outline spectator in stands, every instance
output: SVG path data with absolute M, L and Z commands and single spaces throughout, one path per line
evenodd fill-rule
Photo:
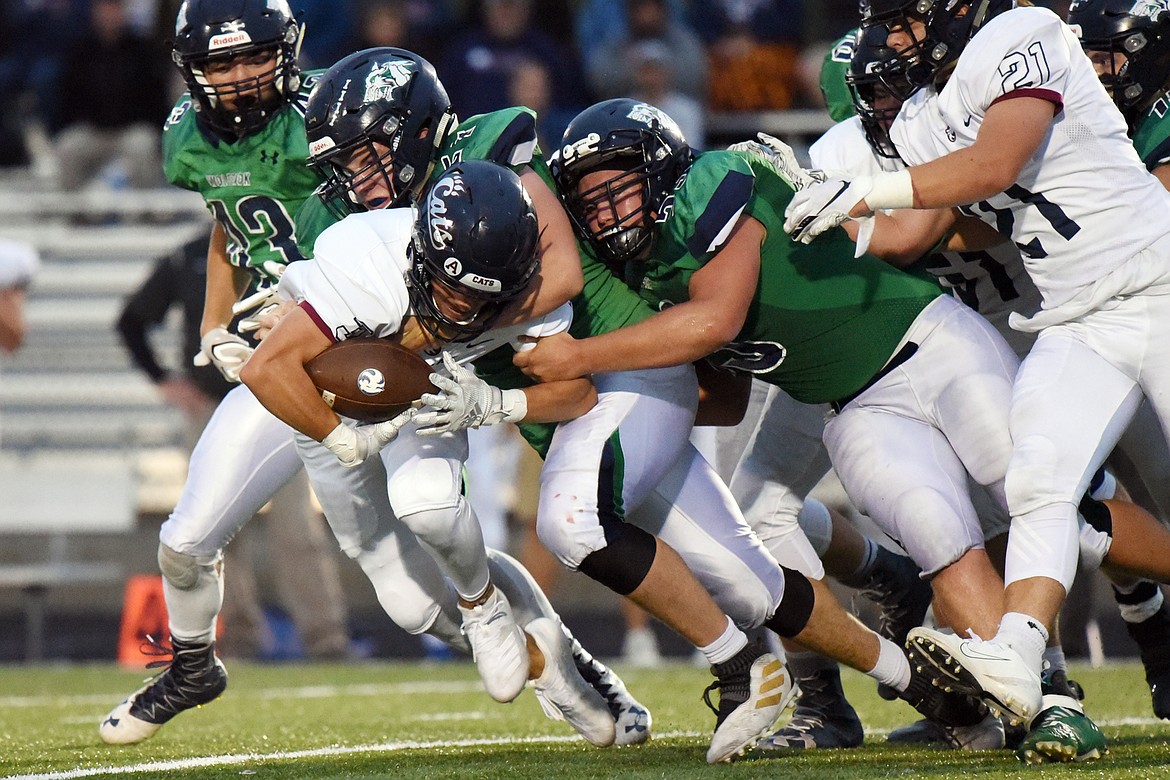
M 585 103 L 579 67 L 574 56 L 532 24 L 532 0 L 479 0 L 482 21 L 454 39 L 446 48 L 437 68 L 447 88 L 452 103 L 461 118 L 510 106 L 509 86 L 514 72 L 524 61 L 542 62 L 552 76 L 552 103 L 557 106 L 578 107 Z
M 705 99 L 708 73 L 707 57 L 701 40 L 687 25 L 672 18 L 667 0 L 625 0 L 629 31 L 624 35 L 615 37 L 595 48 L 586 63 L 590 87 L 598 98 L 629 96 L 635 87 L 635 75 L 630 63 L 630 48 L 644 41 L 653 40 L 662 42 L 670 52 L 673 70 L 671 88 L 701 102 Z
M 89 34 L 73 43 L 66 53 L 57 92 L 62 128 L 55 141 L 60 185 L 65 190 L 77 190 L 106 165 L 116 160 L 123 168 L 129 186 L 148 187 L 161 184 L 160 128 L 169 108 L 167 58 L 155 44 L 132 31 L 122 0 L 94 0 L 91 9 Z
M 0 103 L 6 110 L 0 113 L 0 166 L 27 165 L 31 153 L 26 142 L 26 135 L 33 126 L 55 129 L 57 125 L 57 104 L 56 93 L 65 47 L 81 33 L 82 26 L 76 21 L 78 16 L 69 0 L 6 0 L 0 3 Z
M 792 107 L 798 90 L 796 80 L 803 22 L 803 0 L 706 0 L 696 5 L 695 26 L 708 44 L 711 72 L 708 107 L 717 111 L 740 111 L 786 109 Z
M 536 112 L 538 141 L 542 149 L 548 154 L 555 150 L 565 129 L 578 110 L 574 107 L 557 106 L 553 102 L 552 75 L 545 63 L 535 60 L 522 60 L 514 67 L 509 85 L 509 105 L 525 106 Z
M 616 39 L 626 39 L 629 35 L 629 27 L 627 17 L 627 0 L 581 0 L 574 16 L 574 32 L 578 51 L 583 62 L 588 63 L 592 61 L 598 48 Z M 670 18 L 673 23 L 688 24 L 685 0 L 667 0 Z
M 354 50 L 358 25 L 359 13 L 352 0 L 290 0 L 290 5 L 298 20 L 311 34 L 304 37 L 300 51 L 299 61 L 303 69 L 328 67 Z
M 15 352 L 23 342 L 26 330 L 24 307 L 27 288 L 39 265 L 39 255 L 33 246 L 20 241 L 0 239 L 0 350 L 10 354 Z
M 358 34 L 355 50 L 379 47 L 409 48 L 413 38 L 405 3 L 398 0 L 384 0 L 380 2 L 366 2 L 359 15 Z
M 675 87 L 673 52 L 663 40 L 649 39 L 632 44 L 627 51 L 627 62 L 635 82 L 629 95 L 662 110 L 677 123 L 691 147 L 700 151 L 706 148 L 704 108 L 698 101 Z
M 182 412 L 187 422 L 186 435 L 188 449 L 193 446 L 218 403 L 232 387 L 214 366 L 196 367 L 186 357 L 200 351 L 199 328 L 203 310 L 208 237 L 201 234 L 174 252 L 158 259 L 146 281 L 128 297 L 116 327 L 136 366 L 148 376 L 169 404 Z M 336 560 L 336 551 L 320 517 L 312 508 L 304 471 L 274 496 L 266 521 L 268 560 L 272 566 L 281 602 L 294 622 L 306 656 L 315 659 L 333 659 L 345 656 L 348 649 L 347 617 Z M 274 646 L 261 605 L 252 563 L 247 559 L 248 544 L 260 541 L 254 536 L 256 523 L 249 523 L 225 553 L 232 576 L 225 579 L 223 615 L 225 630 L 217 645 L 225 656 L 257 658 L 271 652 Z M 175 306 L 182 312 L 182 371 L 164 368 L 149 340 L 148 333 Z

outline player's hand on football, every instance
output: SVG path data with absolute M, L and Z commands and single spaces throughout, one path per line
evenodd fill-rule
M 434 411 L 420 413 L 415 420 L 418 426 L 417 434 L 424 436 L 436 435 L 505 422 L 516 422 L 522 419 L 527 411 L 526 397 L 522 390 L 503 390 L 487 383 L 468 368 L 458 365 L 448 352 L 443 352 L 443 364 L 449 376 L 432 373 L 429 380 L 439 389 L 438 393 L 424 394 L 420 400 Z
M 341 422 L 320 442 L 335 455 L 344 467 L 356 467 L 368 459 L 375 456 L 387 445 L 395 439 L 403 428 L 414 420 L 419 411 L 418 407 L 412 406 L 391 420 L 370 424 L 354 426 Z
M 239 373 L 254 349 L 243 339 L 231 333 L 225 327 L 217 327 L 204 334 L 201 339 L 201 350 L 193 357 L 193 364 L 197 366 L 214 365 L 229 382 L 239 382 Z
M 516 353 L 512 362 L 533 380 L 545 382 L 574 379 L 586 376 L 591 372 L 583 369 L 583 364 L 579 352 L 579 342 L 566 332 L 537 339 L 530 348 Z
M 757 134 L 758 141 L 747 141 L 730 145 L 727 150 L 744 152 L 757 156 L 773 167 L 798 190 L 826 180 L 824 171 L 805 169 L 798 160 L 793 149 L 781 140 L 761 131 Z

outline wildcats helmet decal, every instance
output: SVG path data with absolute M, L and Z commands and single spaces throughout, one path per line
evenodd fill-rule
M 1133 4 L 1130 14 L 1136 16 L 1143 16 L 1154 19 L 1159 15 L 1170 10 L 1170 0 L 1139 0 Z
M 363 102 L 368 103 L 383 100 L 392 100 L 394 91 L 408 84 L 415 66 L 414 62 L 399 59 L 381 63 L 374 63 L 366 78 Z
M 454 171 L 440 179 L 432 188 L 427 197 L 426 211 L 428 218 L 428 228 L 432 244 L 436 250 L 443 251 L 449 249 L 453 241 L 452 230 L 455 224 L 448 216 L 448 209 L 444 199 L 453 196 L 462 196 L 467 189 L 460 171 Z M 459 272 L 449 272 L 453 277 Z

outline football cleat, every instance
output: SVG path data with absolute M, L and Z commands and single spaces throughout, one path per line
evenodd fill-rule
M 1099 759 L 1108 751 L 1105 737 L 1095 723 L 1085 715 L 1079 702 L 1072 697 L 1048 694 L 1044 696 L 1042 709 L 1016 751 L 1017 758 L 1029 764 L 1038 764 L 1048 762 L 1081 762 Z
M 717 716 L 716 728 L 706 756 L 708 763 L 729 762 L 743 754 L 771 729 L 780 715 L 792 702 L 798 691 L 782 662 L 755 643 L 750 643 L 728 662 L 711 666 L 712 672 L 717 678 L 703 693 L 703 699 Z M 711 703 L 710 692 L 719 689 L 719 703 L 717 707 Z
M 213 701 L 226 689 L 228 680 L 226 670 L 214 653 L 214 644 L 191 644 L 172 638 L 172 658 L 167 668 L 113 709 L 100 724 L 99 733 L 102 740 L 109 744 L 134 744 L 150 738 L 167 722 L 181 712 Z M 158 648 L 163 646 L 148 638 L 149 643 Z
M 1039 674 L 1032 670 L 1019 654 L 1008 645 L 974 638 L 966 639 L 950 633 L 920 627 L 911 630 L 908 640 L 912 670 L 919 661 L 932 665 L 936 684 L 982 699 L 995 714 L 1026 723 L 1034 718 L 1041 708 L 1041 683 Z
M 625 746 L 644 743 L 651 738 L 652 726 L 652 716 L 648 709 L 633 697 L 617 674 L 589 654 L 571 634 L 561 626 L 570 639 L 573 657 L 577 669 L 582 678 L 604 698 L 615 723 L 615 746 Z
M 891 731 L 887 737 L 887 743 L 897 745 L 925 745 L 948 749 L 975 750 L 999 750 L 1005 746 L 1005 734 L 1002 719 L 988 713 L 984 720 L 972 726 L 958 727 L 948 727 L 934 720 L 923 719 Z
M 766 737 L 757 744 L 756 748 L 763 751 L 780 750 L 850 748 L 863 745 L 864 731 L 857 713 L 845 698 L 841 683 L 839 667 L 834 665 L 800 677 L 797 681 L 800 692 L 790 721 L 771 735 Z
M 879 546 L 876 562 L 869 575 L 857 585 L 858 593 L 871 601 L 879 607 L 877 631 L 899 647 L 904 647 L 909 630 L 922 624 L 933 597 L 933 592 L 930 583 L 921 578 L 921 570 L 909 557 L 897 554 Z M 878 692 L 882 698 L 891 701 L 899 698 L 896 690 L 886 684 L 878 684 Z
M 1125 626 L 1129 634 L 1137 644 L 1151 694 L 1152 704 L 1155 716 L 1161 719 L 1170 719 L 1170 608 L 1164 601 L 1158 611 L 1144 621 L 1135 623 L 1125 622 Z
M 523 630 L 516 624 L 510 604 L 501 590 L 493 586 L 490 593 L 482 603 L 470 608 L 459 605 L 459 610 L 462 615 L 462 629 L 471 647 L 475 663 L 488 694 L 497 701 L 504 703 L 513 701 L 523 690 L 528 678 L 529 664 L 527 645 Z
M 527 625 L 525 630 L 532 638 L 544 657 L 544 669 L 540 676 L 531 682 L 542 710 L 550 719 L 566 721 L 589 742 L 598 747 L 605 747 L 615 743 L 615 721 L 605 698 L 578 672 L 569 641 L 557 622 L 548 618 L 538 618 Z
M 936 670 L 925 660 L 919 658 L 911 645 L 908 650 L 908 659 L 911 675 L 906 689 L 898 694 L 900 698 L 910 704 L 928 719 L 936 721 L 948 727 L 970 727 L 982 722 L 988 713 L 988 709 L 979 698 L 960 689 L 947 679 L 938 678 Z

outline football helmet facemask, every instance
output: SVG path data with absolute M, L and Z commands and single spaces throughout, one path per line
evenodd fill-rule
M 443 172 L 420 203 L 409 250 L 408 287 L 413 308 L 423 328 L 441 341 L 469 341 L 491 328 L 509 302 L 522 295 L 541 265 L 538 256 L 538 223 L 534 206 L 518 175 L 506 167 L 482 160 L 457 163 Z M 470 304 L 463 316 L 452 316 L 435 298 L 444 294 L 436 285 L 458 294 L 457 306 Z
M 550 168 L 576 233 L 591 246 L 602 260 L 617 267 L 637 258 L 652 244 L 654 222 L 661 212 L 662 206 L 694 159 L 693 153 L 675 122 L 657 108 L 636 100 L 619 98 L 604 101 L 584 110 L 571 121 L 562 138 L 561 147 L 550 160 Z M 585 175 L 596 170 L 610 170 L 624 173 L 582 192 L 578 186 Z M 618 218 L 618 201 L 626 197 L 632 188 L 641 188 L 641 203 L 633 212 Z M 590 216 L 599 212 L 611 215 L 612 224 L 591 227 Z
M 326 178 L 317 193 L 335 217 L 375 208 L 398 207 L 420 196 L 430 175 L 439 149 L 458 125 L 446 91 L 431 64 L 420 56 L 402 49 L 383 47 L 363 50 L 345 57 L 323 74 L 310 95 L 305 119 L 309 148 L 309 162 Z M 382 185 L 388 195 L 372 201 L 361 194 Z
M 177 15 L 171 57 L 180 70 L 200 118 L 215 131 L 226 136 L 243 137 L 261 130 L 282 107 L 292 102 L 302 82 L 297 59 L 302 35 L 286 0 L 184 0 Z M 207 78 L 207 69 L 240 57 L 255 57 L 259 63 L 271 59 L 273 66 L 259 75 L 215 85 Z
M 1166 94 L 1170 75 L 1170 13 L 1156 4 L 1149 4 L 1153 16 L 1134 12 L 1140 7 L 1131 0 L 1079 0 L 1071 6 L 1068 22 L 1080 39 L 1083 47 L 1090 54 L 1095 52 L 1107 55 L 1108 71 L 1100 76 L 1101 81 L 1130 124 L 1134 124 L 1159 96 Z M 1115 55 L 1124 55 L 1126 61 L 1118 65 Z
M 874 152 L 880 156 L 893 159 L 900 157 L 889 135 L 889 128 L 897 115 L 905 95 L 912 94 L 914 89 L 906 79 L 904 61 L 886 44 L 887 32 L 885 27 L 866 28 L 858 38 L 845 79 L 852 97 L 854 109 L 859 117 L 867 138 Z
M 967 43 L 989 19 L 1014 7 L 1014 0 L 862 0 L 862 29 L 883 26 L 890 30 L 899 29 L 906 32 L 914 42 L 899 55 L 904 62 L 907 82 L 916 90 L 948 75 Z M 925 28 L 921 39 L 912 30 L 911 21 L 921 21 Z M 897 96 L 904 100 L 909 94 Z

